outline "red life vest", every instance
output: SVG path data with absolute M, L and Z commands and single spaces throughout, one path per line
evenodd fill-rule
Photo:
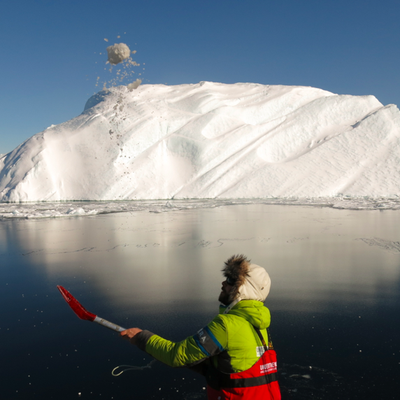
M 280 390 L 277 378 L 277 360 L 276 353 L 270 341 L 270 347 L 267 347 L 261 333 L 256 329 L 263 343 L 265 351 L 258 361 L 249 369 L 241 372 L 228 374 L 220 371 L 213 367 L 208 371 L 207 388 L 208 400 L 281 400 Z

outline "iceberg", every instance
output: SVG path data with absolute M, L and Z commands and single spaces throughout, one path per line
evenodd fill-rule
M 34 135 L 11 152 L 0 157 L 0 202 L 45 202 L 212 199 L 219 202 L 234 199 L 251 200 L 325 198 L 324 204 L 332 204 L 333 199 L 392 199 L 396 204 L 400 190 L 400 111 L 395 105 L 384 106 L 373 96 L 338 95 L 318 88 L 248 83 L 225 84 L 210 82 L 172 86 L 144 84 L 131 91 L 127 86 L 120 86 L 101 91 L 88 99 L 82 114 L 64 123 L 54 126 Z

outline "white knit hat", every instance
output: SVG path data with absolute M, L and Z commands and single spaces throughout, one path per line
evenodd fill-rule
M 250 264 L 245 279 L 244 283 L 239 287 L 238 292 L 238 297 L 242 300 L 256 300 L 264 302 L 269 293 L 271 285 L 271 280 L 269 275 L 265 269 L 258 265 L 254 264 Z

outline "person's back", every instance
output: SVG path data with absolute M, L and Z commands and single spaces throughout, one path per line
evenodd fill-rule
M 213 330 L 216 339 L 221 341 L 224 351 L 211 358 L 209 369 L 206 375 L 208 386 L 207 391 L 209 400 L 236 399 L 281 399 L 280 392 L 277 380 L 277 365 L 276 356 L 269 333 L 269 329 L 271 319 L 269 310 L 262 304 L 270 291 L 270 278 L 264 269 L 247 261 L 243 256 L 230 258 L 225 264 L 224 273 L 231 287 L 224 293 L 224 282 L 220 299 L 226 305 L 220 307 L 220 314 L 212 322 L 219 322 Z M 225 336 L 221 331 L 224 327 L 226 331 Z
M 222 284 L 219 300 L 222 304 L 218 315 L 205 327 L 201 329 L 194 335 L 180 342 L 174 343 L 150 332 L 136 328 L 128 329 L 120 334 L 157 359 L 171 366 L 186 366 L 201 373 L 206 377 L 208 398 L 212 400 L 235 399 L 252 399 L 277 400 L 281 399 L 277 376 L 277 368 L 276 355 L 269 335 L 270 313 L 263 303 L 270 290 L 270 279 L 268 273 L 260 266 L 251 263 L 243 256 L 233 256 L 225 262 L 224 274 L 226 279 Z

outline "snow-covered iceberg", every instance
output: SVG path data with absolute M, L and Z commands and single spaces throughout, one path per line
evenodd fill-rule
M 143 85 L 132 91 L 123 86 L 100 92 L 89 99 L 82 114 L 71 120 L 40 132 L 0 159 L 0 202 L 165 199 L 299 198 L 344 196 L 397 197 L 400 193 L 400 112 L 395 105 L 384 106 L 373 96 L 338 95 L 316 88 L 292 86 L 275 86 L 247 83 L 228 84 L 202 82 L 175 86 L 157 85 Z

